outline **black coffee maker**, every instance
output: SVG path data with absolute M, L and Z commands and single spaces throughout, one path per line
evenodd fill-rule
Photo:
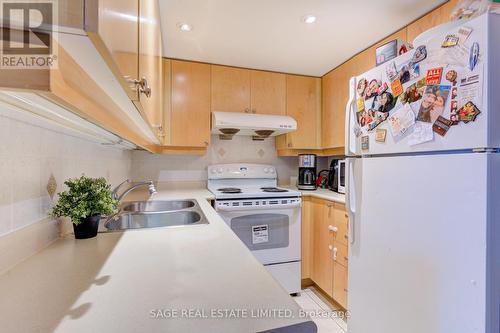
M 300 190 L 316 190 L 316 175 L 317 171 L 316 160 L 316 155 L 312 154 L 300 154 L 299 157 L 299 163 L 298 188 Z

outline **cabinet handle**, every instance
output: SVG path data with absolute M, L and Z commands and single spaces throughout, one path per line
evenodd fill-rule
M 348 293 L 348 291 L 345 287 L 344 290 L 344 292 Z
M 348 239 L 348 235 L 346 235 L 348 234 L 344 235 L 344 237 L 347 241 Z
M 209 144 L 209 142 L 208 141 L 204 141 L 205 146 L 208 146 Z
M 328 230 L 334 232 L 338 232 L 338 227 L 330 225 L 328 226 Z
M 139 80 L 136 79 L 132 81 L 138 88 L 139 93 L 143 93 L 147 98 L 150 98 L 152 94 L 152 92 L 151 88 L 148 83 L 147 79 L 144 77 Z
M 349 219 L 348 218 L 348 215 L 346 214 L 345 213 L 345 218 Z
M 253 108 L 251 111 L 252 114 L 255 114 L 256 112 L 255 108 L 254 110 Z
M 335 246 L 333 249 L 333 260 L 336 261 L 337 261 L 337 254 L 338 250 Z
M 244 111 L 246 113 L 250 113 L 250 109 L 249 108 L 245 108 Z
M 287 146 L 291 148 L 293 146 L 292 143 L 288 143 Z
M 348 258 L 346 257 L 343 258 L 345 259 L 343 260 L 348 261 Z

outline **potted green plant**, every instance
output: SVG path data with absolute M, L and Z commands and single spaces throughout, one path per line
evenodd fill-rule
M 102 215 L 109 215 L 114 212 L 117 202 L 112 197 L 112 193 L 111 186 L 107 183 L 105 178 L 92 178 L 82 175 L 81 177 L 73 179 L 68 179 L 63 183 L 68 186 L 68 191 L 59 193 L 59 200 L 50 213 L 53 218 L 65 217 L 69 217 L 72 222 L 74 230 L 75 238 L 80 239 L 94 238 L 97 234 L 99 221 Z

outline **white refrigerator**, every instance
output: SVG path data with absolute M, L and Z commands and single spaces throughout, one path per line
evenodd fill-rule
M 350 99 L 346 109 L 347 202 L 350 224 L 349 272 L 348 285 L 348 333 L 500 333 L 500 153 L 500 16 L 489 12 L 428 40 L 423 47 L 417 48 L 350 80 Z

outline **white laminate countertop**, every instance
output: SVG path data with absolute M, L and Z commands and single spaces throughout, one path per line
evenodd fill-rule
M 153 199 L 196 199 L 210 223 L 206 225 L 197 225 L 181 227 L 134 230 L 124 232 L 102 233 L 95 238 L 86 240 L 76 240 L 72 237 L 63 238 L 0 276 L 0 320 L 2 332 L 149 332 L 257 332 L 311 321 L 299 315 L 299 306 L 279 285 L 217 214 L 206 200 L 214 198 L 208 190 L 189 190 L 161 191 Z M 161 316 L 171 316 L 175 318 L 166 319 Z M 218 315 L 226 318 L 217 319 Z
M 320 188 L 316 190 L 300 190 L 295 186 L 279 186 L 286 189 L 294 190 L 298 191 L 302 193 L 302 196 L 309 196 L 318 198 L 330 201 L 336 202 L 341 204 L 345 204 L 345 196 L 344 194 L 340 194 L 327 189 L 322 189 Z

